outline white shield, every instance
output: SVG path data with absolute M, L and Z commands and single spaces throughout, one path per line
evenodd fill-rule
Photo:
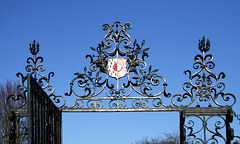
M 108 60 L 108 68 L 109 76 L 113 77 L 117 79 L 118 79 L 125 76 L 127 71 L 127 59 L 123 58 L 111 58 L 109 59 Z

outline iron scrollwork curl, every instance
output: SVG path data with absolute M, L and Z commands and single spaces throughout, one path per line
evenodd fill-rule
M 149 105 L 149 101 L 147 99 L 143 99 L 139 98 L 141 99 L 136 99 L 132 102 L 132 106 L 135 108 L 147 108 Z
M 204 116 L 187 116 L 186 118 L 187 122 L 184 126 L 187 128 L 188 132 L 187 136 L 186 134 L 187 139 L 191 141 L 191 143 L 213 143 L 217 144 L 221 143 L 226 142 L 226 138 L 222 135 L 220 131 L 223 131 L 226 125 L 225 124 L 225 119 L 221 116 L 208 116 L 202 115 Z M 208 124 L 212 122 L 208 122 L 211 120 L 215 121 L 212 125 Z M 197 125 L 201 127 L 199 127 L 195 126 L 195 123 L 201 124 L 202 125 Z M 204 138 L 200 138 L 199 136 L 196 135 L 203 135 Z M 213 130 L 212 131 L 212 126 L 215 129 Z M 194 117 L 195 119 L 195 120 L 193 119 Z M 217 119 L 219 120 L 214 120 Z M 208 136 L 210 137 L 207 137 Z
M 103 108 L 104 104 L 102 100 L 89 100 L 87 103 L 88 108 Z
M 111 55 L 115 55 L 117 50 L 121 54 L 125 54 L 129 52 L 129 50 L 126 52 L 125 52 L 121 49 L 120 49 L 118 44 L 122 43 L 123 41 L 124 46 L 129 46 L 131 43 L 131 39 L 128 33 L 127 34 L 127 30 L 130 30 L 132 28 L 132 24 L 128 22 L 123 25 L 119 21 L 115 21 L 113 25 L 105 24 L 102 27 L 104 31 L 107 31 L 107 33 L 104 38 L 104 45 L 108 47 L 110 47 L 112 46 L 111 42 L 113 42 L 116 47 L 110 52 L 106 52 Z M 121 27 L 119 31 L 119 26 Z
M 117 99 L 112 99 L 109 103 L 109 107 L 112 108 L 125 108 L 126 106 L 126 101 L 125 100 Z
M 6 102 L 7 100 L 7 105 L 11 108 L 21 108 L 25 106 L 27 102 L 27 96 L 26 98 L 27 92 L 28 91 L 23 89 L 25 88 L 21 85 L 18 85 L 16 89 L 16 92 L 15 93 L 8 96 Z
M 193 68 L 197 70 L 193 75 L 190 70 L 186 70 L 184 73 L 185 75 L 189 74 L 189 82 L 184 83 L 183 86 L 184 91 L 187 91 L 183 95 L 179 94 L 173 95 L 172 100 L 173 105 L 175 106 L 189 106 L 195 102 L 196 100 L 196 106 L 199 107 L 201 102 L 208 102 L 208 106 L 212 108 L 212 103 L 213 103 L 218 106 L 232 106 L 235 104 L 236 100 L 235 96 L 233 94 L 229 93 L 222 93 L 225 88 L 225 84 L 221 82 L 220 83 L 220 79 L 224 79 L 226 75 L 222 72 L 218 75 L 212 72 L 211 69 L 215 68 L 215 63 L 211 60 L 213 60 L 213 56 L 210 54 L 206 54 L 210 49 L 210 40 L 209 42 L 208 38 L 206 42 L 205 37 L 203 37 L 202 40 L 199 40 L 198 48 L 202 53 L 202 55 L 199 54 L 195 56 L 194 61 L 195 59 L 195 63 L 193 64 Z M 178 105 L 176 102 L 180 103 L 181 101 L 181 105 Z M 227 102 L 227 104 L 223 104 L 223 102 Z M 182 103 L 185 101 L 184 105 Z
M 76 98 L 73 105 L 70 107 L 68 108 L 83 108 L 84 104 L 83 100 L 79 98 Z
M 240 136 L 234 136 L 234 139 L 232 140 L 233 142 L 233 144 L 239 144 L 240 142 Z

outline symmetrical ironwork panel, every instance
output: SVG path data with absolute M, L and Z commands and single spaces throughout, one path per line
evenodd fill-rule
M 90 59 L 90 63 L 89 68 L 85 67 L 84 69 L 84 73 L 74 73 L 75 77 L 70 84 L 70 92 L 64 94 L 67 96 L 76 96 L 74 104 L 71 106 L 64 107 L 70 109 L 84 109 L 82 110 L 91 109 L 119 109 L 126 108 L 139 109 L 161 107 L 167 106 L 163 103 L 160 95 L 164 95 L 166 97 L 170 97 L 170 95 L 166 93 L 166 88 L 167 84 L 165 78 L 157 74 L 158 69 L 153 69 L 151 65 L 148 68 L 144 58 L 149 57 L 148 48 L 144 48 L 145 40 L 138 44 L 136 39 L 131 47 L 130 45 L 132 41 L 127 31 L 132 28 L 131 23 L 120 24 L 117 20 L 113 25 L 105 24 L 103 26 L 103 30 L 108 31 L 103 40 L 96 48 L 90 47 L 96 54 L 92 55 L 88 55 L 85 57 Z
M 236 101 L 236 99 L 234 95 L 230 93 L 224 93 L 225 85 L 220 80 L 226 77 L 222 71 L 220 74 L 215 74 L 212 70 L 215 66 L 212 55 L 207 53 L 210 49 L 210 40 L 205 40 L 205 36 L 199 41 L 198 48 L 201 53 L 195 56 L 193 67 L 196 71 L 193 75 L 190 70 L 186 70 L 184 73 L 189 76 L 189 81 L 184 83 L 183 86 L 184 94 L 174 94 L 166 92 L 167 84 L 166 79 L 157 73 L 161 70 L 155 69 L 152 65 L 148 66 L 145 59 L 150 56 L 148 52 L 149 48 L 144 48 L 145 40 L 144 40 L 139 44 L 135 39 L 133 44 L 128 32 L 132 27 L 131 23 L 122 24 L 117 20 L 113 25 L 105 24 L 103 26 L 103 30 L 108 31 L 103 40 L 96 48 L 90 47 L 94 54 L 92 55 L 86 55 L 86 58 L 90 60 L 89 66 L 85 67 L 82 73 L 78 72 L 74 73 L 75 76 L 70 83 L 70 91 L 65 93 L 65 96 L 59 95 L 55 95 L 55 89 L 50 83 L 50 78 L 55 75 L 52 71 L 46 76 L 40 73 L 45 71 L 42 57 L 37 56 L 39 50 L 39 44 L 35 40 L 30 46 L 30 51 L 33 57 L 28 57 L 27 62 L 26 71 L 35 78 L 37 82 L 43 89 L 47 91 L 49 96 L 58 106 L 61 109 L 69 111 L 70 109 L 80 111 L 80 109 L 86 110 L 87 109 L 97 109 L 94 111 L 105 109 L 120 109 L 124 108 L 131 109 L 157 109 L 177 107 L 230 107 L 234 105 Z M 26 103 L 26 93 L 25 95 L 15 96 L 13 95 L 9 97 L 8 101 L 10 100 L 16 101 L 23 98 L 23 103 L 15 107 L 22 108 Z M 22 83 L 21 88 L 27 89 L 26 82 L 26 77 L 21 73 L 17 73 L 17 76 L 22 78 Z M 66 98 L 72 96 L 75 100 L 73 104 L 66 102 Z

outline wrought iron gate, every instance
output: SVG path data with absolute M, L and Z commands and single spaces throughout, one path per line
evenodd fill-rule
M 28 131 L 29 139 L 29 143 L 52 143 L 61 144 L 61 112 L 127 112 L 152 111 L 156 112 L 165 111 L 178 111 L 180 118 L 180 144 L 186 143 L 186 139 L 190 139 L 192 143 L 223 143 L 230 144 L 234 138 L 240 140 L 240 136 L 234 136 L 234 132 L 230 125 L 233 118 L 232 106 L 236 103 L 236 97 L 230 93 L 224 93 L 225 84 L 219 81 L 225 77 L 223 71 L 218 75 L 211 71 L 215 66 L 212 55 L 207 53 L 210 49 L 210 41 L 203 38 L 199 41 L 198 48 L 201 53 L 195 56 L 193 67 L 196 72 L 194 73 L 187 69 L 184 73 L 189 75 L 189 80 L 183 84 L 184 94 L 177 94 L 167 93 L 167 83 L 164 77 L 158 74 L 159 69 L 153 69 L 152 65 L 148 66 L 145 60 L 149 55 L 148 48 L 144 48 L 145 40 L 138 44 L 136 39 L 130 47 L 132 41 L 127 31 L 132 28 L 131 23 L 121 24 L 118 20 L 111 25 L 105 23 L 102 30 L 107 31 L 103 41 L 95 48 L 89 47 L 97 54 L 93 55 L 88 55 L 85 57 L 90 59 L 90 66 L 84 68 L 83 73 L 76 72 L 73 79 L 70 84 L 70 91 L 65 93 L 65 96 L 59 95 L 54 95 L 55 91 L 52 85 L 49 85 L 50 79 L 54 74 L 52 72 L 45 76 L 39 73 L 45 71 L 45 67 L 41 64 L 37 64 L 43 62 L 43 58 L 35 56 L 39 53 L 39 44 L 34 41 L 30 46 L 30 51 L 34 57 L 27 59 L 28 64 L 25 68 L 29 74 L 25 77 L 21 72 L 16 75 L 22 78 L 22 86 L 28 91 L 27 95 L 22 96 L 23 104 L 14 109 L 14 113 L 25 113 L 28 117 L 29 127 Z M 71 97 L 75 97 L 74 103 L 69 105 L 66 101 L 65 97 Z M 201 128 L 196 129 L 194 121 L 199 121 L 197 125 Z M 28 85 L 24 86 L 25 80 L 28 80 Z M 27 103 L 27 110 L 23 108 Z M 16 97 L 11 100 L 20 100 Z M 46 94 L 43 89 L 50 93 Z M 58 108 L 53 104 L 58 104 Z M 204 138 L 199 138 L 200 134 Z M 32 65 L 29 64 L 32 60 Z
M 61 144 L 61 142 L 62 136 L 61 138 L 62 130 L 62 115 L 61 110 L 58 109 L 49 97 L 38 84 L 30 74 L 28 74 L 28 119 L 29 127 L 28 132 L 29 140 L 29 144 Z

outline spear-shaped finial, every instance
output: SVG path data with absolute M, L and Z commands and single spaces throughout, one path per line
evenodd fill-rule
M 38 42 L 36 43 L 35 39 L 31 45 L 31 43 L 29 44 L 30 48 L 30 53 L 31 51 L 32 55 L 36 55 L 39 51 L 39 43 Z
M 209 39 L 207 39 L 207 43 L 205 43 L 206 41 L 205 40 L 205 36 L 203 36 L 202 40 L 199 40 L 198 48 L 199 47 L 198 49 L 202 52 L 206 52 L 210 50 L 210 43 Z

